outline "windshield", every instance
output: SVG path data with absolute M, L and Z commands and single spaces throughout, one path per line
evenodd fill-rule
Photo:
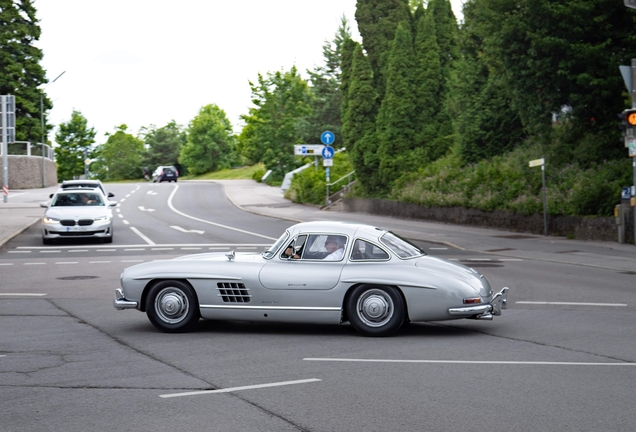
M 263 258 L 267 259 L 271 259 L 275 255 L 277 250 L 284 244 L 289 237 L 290 235 L 288 231 L 286 231 L 274 244 L 265 251 L 262 254 Z
M 388 232 L 380 237 L 381 242 L 391 249 L 399 258 L 406 259 L 426 255 L 426 253 L 418 247 L 405 240 L 391 232 Z
M 57 194 L 54 198 L 51 204 L 52 207 L 81 206 L 103 206 L 105 205 L 103 200 L 101 194 L 97 193 L 81 192 L 76 193 L 69 193 Z

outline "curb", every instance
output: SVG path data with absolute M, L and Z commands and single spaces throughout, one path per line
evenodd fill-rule
M 0 241 L 0 248 L 1 248 L 7 243 L 15 237 L 32 227 L 34 224 L 38 222 L 41 218 L 37 217 L 39 218 L 36 218 L 31 222 L 27 225 L 18 230 L 4 239 Z

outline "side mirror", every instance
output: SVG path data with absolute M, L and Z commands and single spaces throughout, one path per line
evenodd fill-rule
M 107 196 L 109 198 L 111 198 L 115 196 L 113 193 L 109 192 Z
M 49 202 L 40 202 L 40 207 L 47 208 L 49 207 Z
M 50 194 L 49 197 L 49 198 L 53 198 L 54 194 Z
M 113 207 L 117 205 L 117 201 L 109 201 L 108 203 L 109 207 Z

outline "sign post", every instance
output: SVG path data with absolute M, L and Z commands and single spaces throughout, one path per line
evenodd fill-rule
M 542 174 L 542 179 L 543 201 L 544 225 L 544 235 L 546 236 L 548 235 L 547 214 L 547 205 L 546 188 L 545 165 L 545 158 L 537 159 L 529 161 L 529 166 L 532 167 L 541 166 Z
M 14 141 L 15 131 L 15 97 L 11 95 L 2 95 L 0 98 L 0 136 L 2 148 L 3 166 L 3 202 L 8 203 L 8 193 L 9 189 L 8 178 L 8 143 Z
M 329 195 L 330 171 L 330 167 L 333 166 L 333 158 L 335 154 L 334 150 L 331 146 L 335 141 L 335 136 L 332 132 L 328 131 L 324 131 L 321 135 L 321 142 L 325 145 L 321 152 L 323 159 L 323 166 L 325 167 L 326 181 L 326 205 L 330 205 Z

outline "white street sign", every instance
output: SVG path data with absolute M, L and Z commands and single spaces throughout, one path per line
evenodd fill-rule
M 325 146 L 321 144 L 299 144 L 294 146 L 294 155 L 305 156 L 317 156 L 321 154 L 322 150 Z
M 529 162 L 529 167 L 533 167 L 540 166 L 544 165 L 544 158 L 540 158 L 542 159 L 537 159 L 530 161 Z
M 333 159 L 323 159 L 323 166 L 325 167 L 329 167 L 333 166 Z

